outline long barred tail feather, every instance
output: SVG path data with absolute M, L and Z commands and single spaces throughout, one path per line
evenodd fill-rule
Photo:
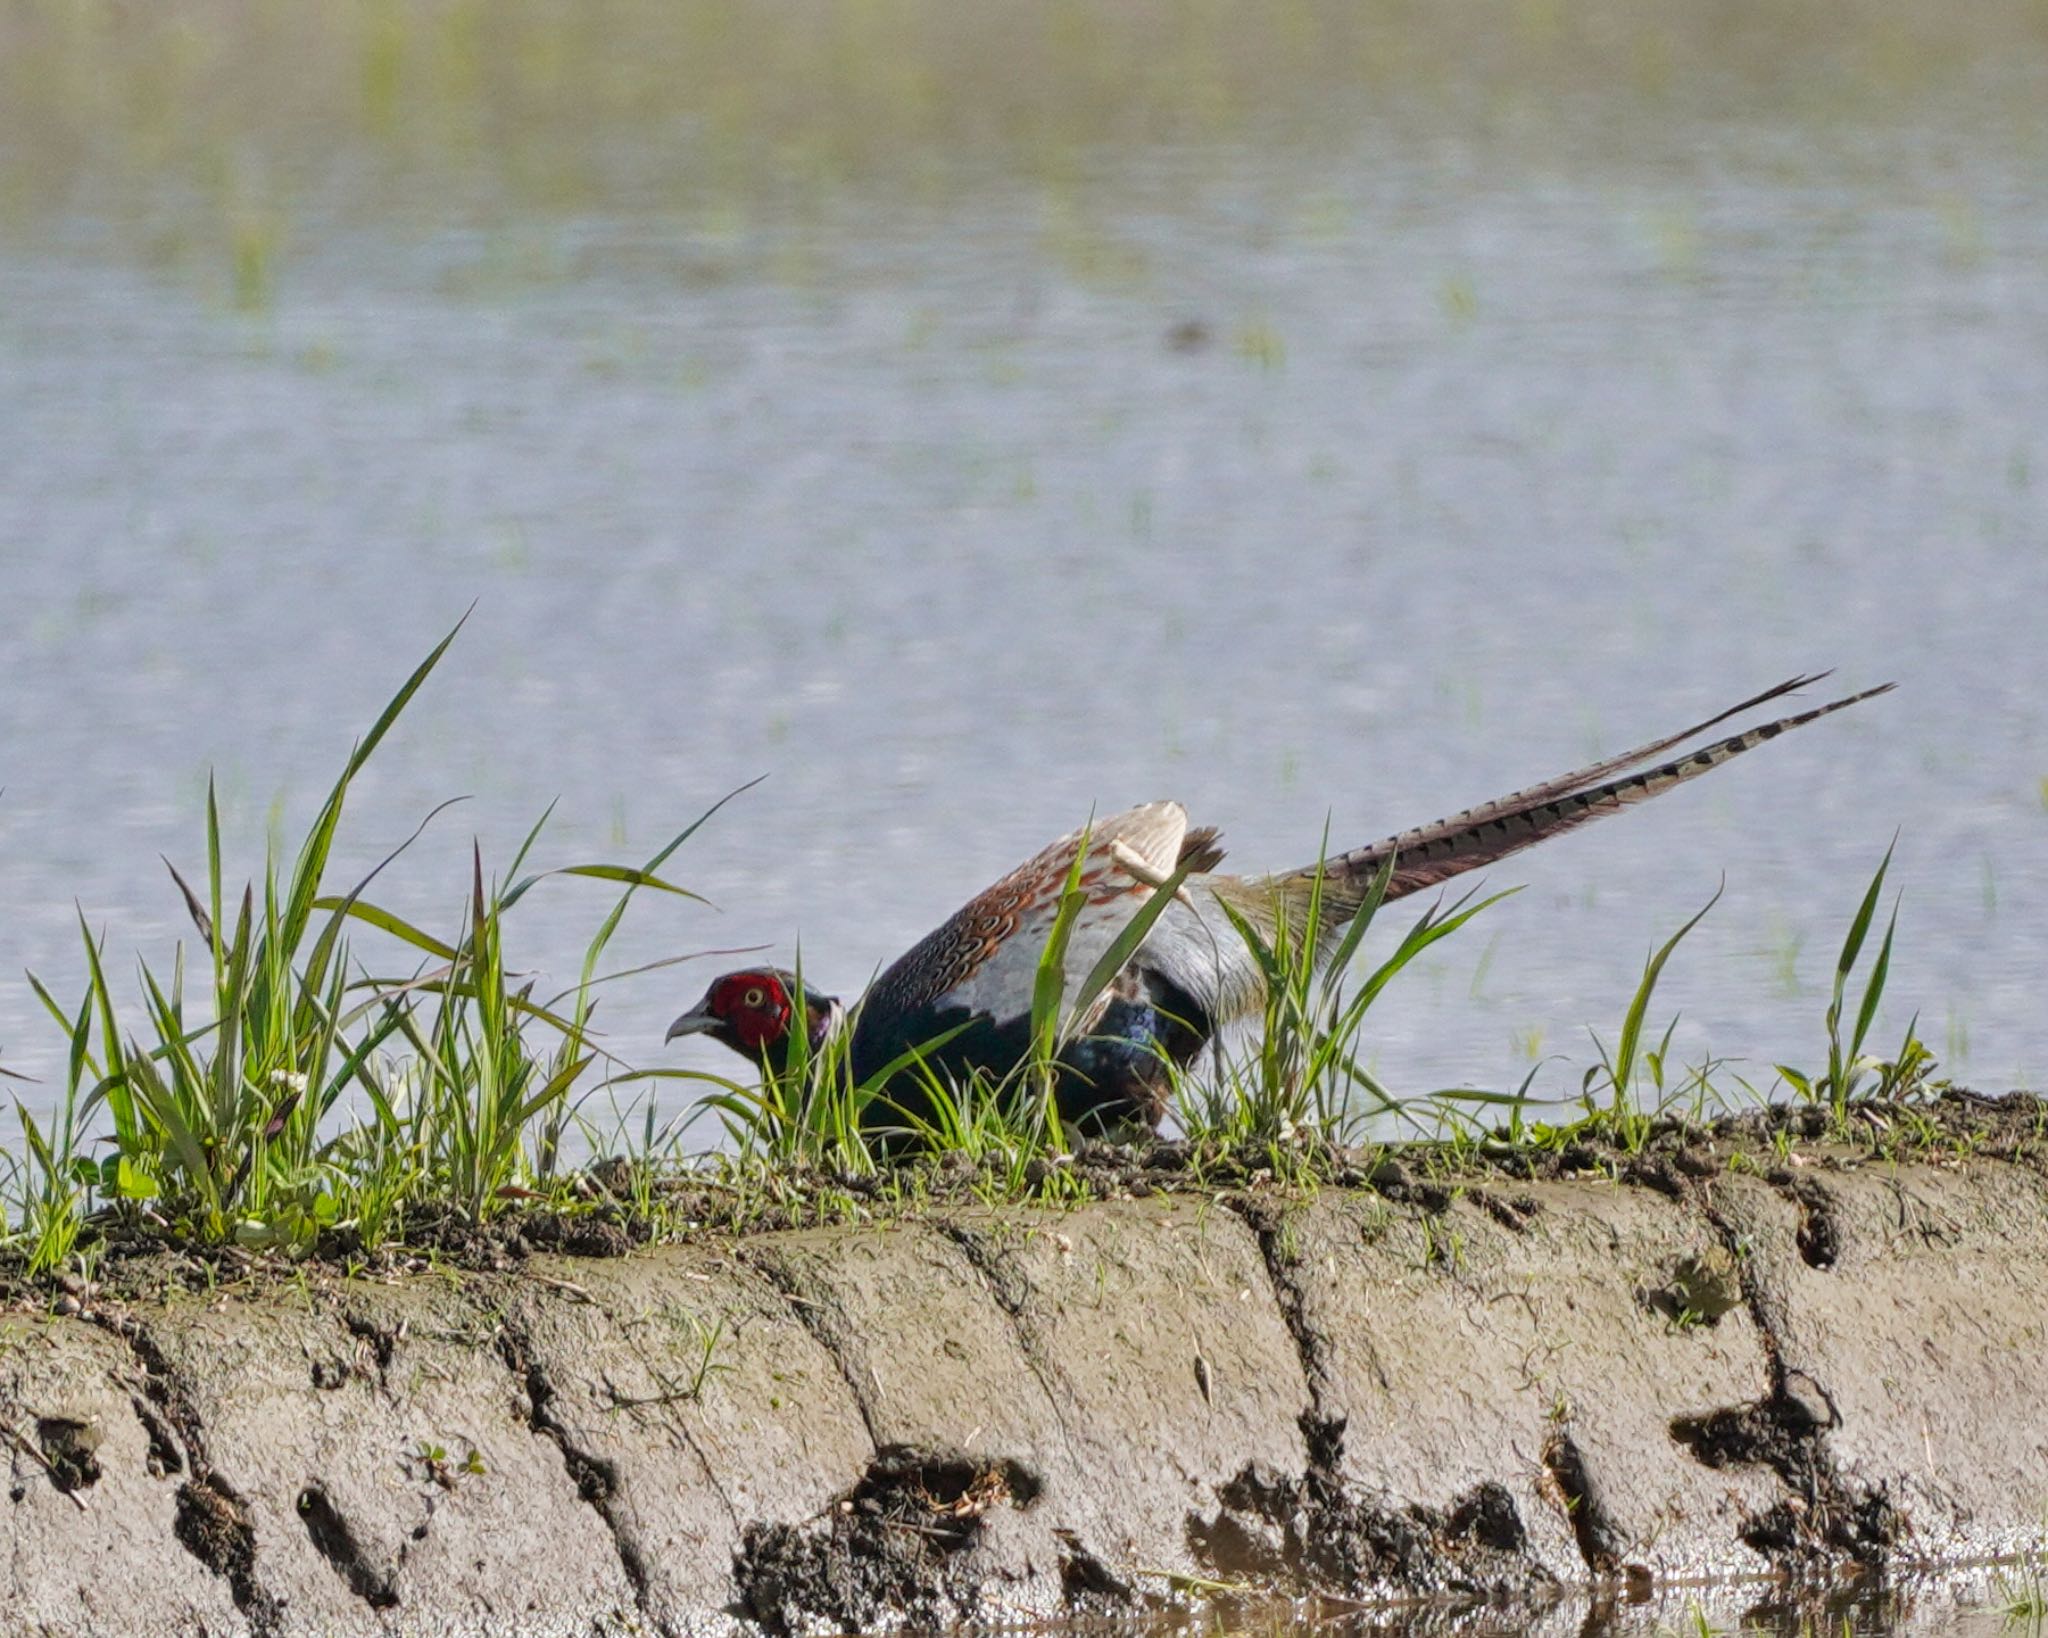
M 1826 679 L 1832 670 L 1814 674 L 1795 676 L 1682 731 L 1642 744 L 1632 749 L 1410 831 L 1389 841 L 1399 841 L 1408 852 L 1443 835 L 1461 831 L 1509 812 L 1523 812 L 1610 779 L 1656 758 L 1745 712 Z
M 1386 898 L 1398 898 L 1499 860 L 1605 815 L 1644 802 L 1709 771 L 1782 734 L 1889 691 L 1897 685 L 1888 683 L 1722 738 L 1691 753 L 1618 778 L 1607 777 L 1678 746 L 1746 709 L 1779 697 L 1818 678 L 1799 677 L 1779 685 L 1688 730 L 1486 804 L 1304 868 L 1244 884 L 1274 894 L 1290 908 L 1297 898 L 1304 904 L 1320 868 L 1326 907 L 1339 912 L 1361 901 L 1391 853 L 1396 859 Z

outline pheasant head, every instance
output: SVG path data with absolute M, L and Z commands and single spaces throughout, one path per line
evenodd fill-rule
M 840 1002 L 801 983 L 794 973 L 781 969 L 759 968 L 731 972 L 714 980 L 700 1001 L 668 1026 L 666 1041 L 688 1034 L 704 1034 L 754 1061 L 783 1052 L 796 1021 L 799 996 L 811 1049 L 817 1050 L 845 1016 Z

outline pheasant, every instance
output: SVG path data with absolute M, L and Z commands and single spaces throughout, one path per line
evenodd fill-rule
M 1265 1003 L 1263 968 L 1232 918 L 1240 918 L 1272 946 L 1285 936 L 1296 949 L 1313 930 L 1319 967 L 1385 872 L 1387 901 L 1422 890 L 1670 790 L 1790 730 L 1891 690 L 1890 682 L 1714 741 L 1684 755 L 1657 761 L 1729 719 L 1819 680 L 1824 674 L 1792 678 L 1683 731 L 1454 815 L 1302 868 L 1252 878 L 1222 874 L 1218 830 L 1192 825 L 1179 802 L 1157 801 L 1100 820 L 1057 841 L 980 894 L 886 969 L 851 1011 L 782 968 L 753 968 L 723 975 L 668 1029 L 666 1039 L 702 1033 L 759 1063 L 781 1062 L 800 1009 L 813 1049 L 849 1027 L 848 1057 L 856 1085 L 875 1082 L 884 1095 L 867 1105 L 871 1122 L 913 1124 L 931 1114 L 919 1061 L 942 1078 L 961 1082 L 978 1071 L 1001 1081 L 1029 1052 L 1036 974 L 1071 881 L 1081 895 L 1063 958 L 1068 990 L 1089 974 L 1152 895 L 1171 887 L 1173 895 L 1111 981 L 1071 1025 L 1056 1062 L 1060 1118 L 1084 1131 L 1160 1122 L 1173 1079 L 1226 1024 L 1260 1013 Z

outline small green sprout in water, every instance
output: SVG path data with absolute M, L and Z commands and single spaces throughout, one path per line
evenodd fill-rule
M 1249 320 L 1240 327 L 1234 339 L 1236 353 L 1263 371 L 1274 372 L 1283 368 L 1286 360 L 1286 345 L 1278 330 L 1265 317 L 1257 317 Z
M 1798 997 L 1805 991 L 1797 967 L 1806 941 L 1805 931 L 1792 927 L 1782 916 L 1773 915 L 1767 944 L 1759 953 L 1770 965 L 1776 990 L 1788 998 Z
M 1438 301 L 1445 316 L 1453 325 L 1462 326 L 1468 324 L 1478 316 L 1479 298 L 1475 283 L 1469 275 L 1460 273 L 1446 277 L 1438 287 Z
M 236 216 L 230 227 L 233 305 L 243 312 L 262 312 L 271 306 L 275 294 L 276 268 L 283 237 L 280 223 L 273 214 L 253 210 Z

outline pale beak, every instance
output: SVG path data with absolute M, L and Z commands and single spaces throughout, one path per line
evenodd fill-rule
M 716 1028 L 720 1021 L 715 1015 L 700 1007 L 687 1012 L 676 1019 L 669 1027 L 664 1038 L 665 1042 L 672 1041 L 681 1036 L 707 1032 Z

